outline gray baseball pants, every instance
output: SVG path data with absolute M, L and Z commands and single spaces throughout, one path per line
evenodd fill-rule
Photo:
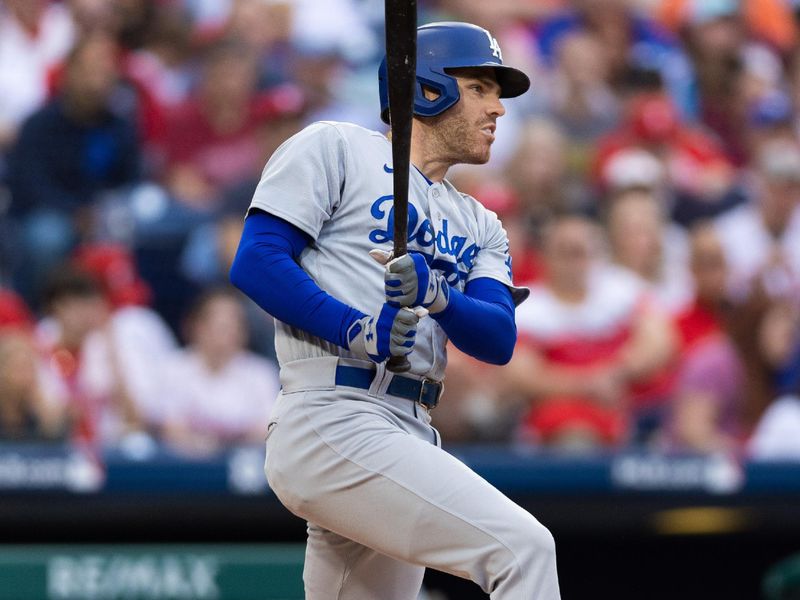
M 392 375 L 380 365 L 370 391 L 333 385 L 338 358 L 296 360 L 281 367 L 282 390 L 270 419 L 267 437 L 265 472 L 271 488 L 290 511 L 309 522 L 304 579 L 307 600 L 416 600 L 426 566 L 474 581 L 495 600 L 559 600 L 554 538 L 542 524 L 458 460 L 441 449 L 427 410 L 413 401 L 384 394 Z

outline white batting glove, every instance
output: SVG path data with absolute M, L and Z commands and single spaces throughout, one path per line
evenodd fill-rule
M 399 306 L 385 303 L 377 317 L 371 316 L 366 316 L 353 323 L 347 333 L 349 350 L 361 358 L 368 359 L 380 364 L 391 356 L 405 356 L 411 353 L 414 347 L 417 324 L 420 317 L 417 312 L 400 308 Z
M 431 271 L 423 255 L 415 252 L 393 259 L 392 253 L 377 249 L 370 251 L 370 255 L 378 262 L 385 265 L 387 269 L 385 276 L 385 292 L 388 303 L 409 307 L 423 307 L 431 313 L 438 313 L 446 308 L 449 300 L 449 287 L 443 277 Z

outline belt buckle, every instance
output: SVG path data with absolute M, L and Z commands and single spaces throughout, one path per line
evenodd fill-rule
M 444 389 L 443 383 L 433 380 L 424 378 L 419 382 L 421 383 L 417 403 L 426 408 L 431 410 L 437 406 L 438 404 Z M 427 387 L 433 385 L 438 386 L 438 390 L 432 404 L 429 404 L 422 401 L 425 396 Z

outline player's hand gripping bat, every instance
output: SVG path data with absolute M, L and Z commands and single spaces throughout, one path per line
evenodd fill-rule
M 389 105 L 392 137 L 394 217 L 393 238 L 394 243 L 393 252 L 394 258 L 407 253 L 408 219 L 408 196 L 411 132 L 416 79 L 417 25 L 417 0 L 385 0 L 385 24 Z M 396 373 L 408 371 L 410 366 L 407 357 L 392 357 L 388 360 L 387 369 Z

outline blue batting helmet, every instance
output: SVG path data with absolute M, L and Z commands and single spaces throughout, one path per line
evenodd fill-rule
M 493 68 L 501 90 L 501 97 L 517 97 L 530 88 L 530 79 L 521 71 L 503 64 L 501 50 L 496 40 L 487 30 L 472 24 L 457 22 L 439 22 L 420 26 L 417 31 L 416 88 L 414 102 L 414 114 L 422 116 L 434 116 L 440 114 L 455 104 L 460 96 L 456 79 L 447 73 L 448 69 L 471 67 Z M 387 63 L 385 55 L 379 69 L 379 88 L 382 120 L 389 124 L 389 108 Z M 423 85 L 439 93 L 435 100 L 427 100 L 423 92 Z

